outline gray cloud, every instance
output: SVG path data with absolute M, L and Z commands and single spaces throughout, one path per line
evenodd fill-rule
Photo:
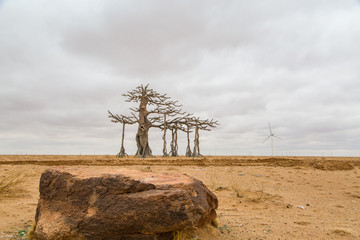
M 121 94 L 141 84 L 150 83 L 151 87 L 180 101 L 184 109 L 202 117 L 217 118 L 222 124 L 216 131 L 201 133 L 201 149 L 206 154 L 241 154 L 266 155 L 270 152 L 269 145 L 262 143 L 268 134 L 267 121 L 271 123 L 276 133 L 284 139 L 275 142 L 276 154 L 314 155 L 318 154 L 349 155 L 359 155 L 360 135 L 359 91 L 360 39 L 360 5 L 358 1 L 308 1 L 291 2 L 283 0 L 261 1 L 148 1 L 144 2 L 122 1 L 63 1 L 52 3 L 40 0 L 32 1 L 9 0 L 0 2 L 0 106 L 0 153 L 113 153 L 118 151 L 121 127 L 110 123 L 105 112 L 109 110 L 120 113 L 127 113 L 131 104 L 125 103 Z M 157 155 L 161 152 L 161 131 L 152 128 L 150 144 Z M 134 137 L 137 126 L 129 126 L 126 136 L 126 147 L 129 153 L 136 151 Z M 180 153 L 184 153 L 185 135 L 180 134 Z

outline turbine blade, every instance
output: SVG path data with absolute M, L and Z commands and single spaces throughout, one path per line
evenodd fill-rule
M 262 142 L 264 143 L 272 136 L 270 135 Z
M 272 135 L 275 137 L 282 140 L 283 139 L 275 135 Z
M 268 123 L 270 134 L 271 136 L 272 134 L 272 132 L 271 127 L 269 121 Z

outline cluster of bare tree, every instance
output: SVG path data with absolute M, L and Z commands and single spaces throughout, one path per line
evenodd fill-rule
M 126 102 L 134 102 L 139 103 L 139 108 L 130 108 L 131 112 L 131 116 L 127 116 L 115 114 L 108 111 L 108 117 L 115 123 L 122 123 L 122 139 L 120 151 L 117 155 L 117 157 L 122 157 L 127 156 L 124 146 L 124 142 L 125 126 L 128 124 L 138 124 L 138 130 L 136 135 L 137 151 L 135 156 L 144 158 L 153 156 L 148 139 L 148 130 L 153 127 L 160 128 L 163 132 L 163 156 L 178 156 L 178 150 L 177 135 L 179 130 L 187 133 L 187 141 L 186 156 L 191 157 L 197 157 L 201 156 L 199 142 L 199 130 L 204 130 L 208 131 L 220 124 L 216 121 L 207 119 L 203 120 L 188 113 L 183 112 L 177 101 L 173 101 L 165 94 L 160 94 L 147 86 L 140 85 L 133 90 L 122 95 L 126 97 Z M 167 130 L 171 131 L 171 135 L 172 139 L 170 145 L 170 151 L 168 154 L 166 136 Z M 190 134 L 194 130 L 195 134 L 193 151 L 191 151 L 190 144 Z M 146 107 L 152 106 L 151 110 Z

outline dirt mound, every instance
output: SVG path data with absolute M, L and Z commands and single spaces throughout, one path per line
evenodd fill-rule
M 159 157 L 161 156 L 150 158 L 136 158 L 131 156 L 127 158 L 117 158 L 114 156 L 107 155 L 101 156 L 92 155 L 74 156 L 63 155 L 35 156 L 37 155 L 30 156 L 12 155 L 14 156 L 7 155 L 9 156 L 0 156 L 0 165 L 34 165 L 57 166 L 79 166 L 83 165 L 88 166 L 134 166 L 138 165 L 153 166 L 262 166 L 285 167 L 307 167 L 315 169 L 331 171 L 344 170 L 352 170 L 356 166 L 360 166 L 360 158 L 350 157 L 352 158 L 340 157 L 278 157 L 250 156 L 209 156 L 198 158 L 190 158 L 182 156 L 178 157 Z
M 278 167 L 308 167 L 321 170 L 333 171 L 342 170 L 353 170 L 355 165 L 354 163 L 350 161 L 328 160 L 317 160 L 307 159 L 303 160 L 299 159 L 283 158 L 270 158 L 266 159 L 261 159 L 260 162 L 267 163 L 267 165 Z
M 314 162 L 309 163 L 309 167 L 310 166 L 316 169 L 332 171 L 341 170 L 353 170 L 354 168 L 354 167 L 351 163 L 342 161 L 328 161 L 322 162 L 318 161 L 314 161 Z

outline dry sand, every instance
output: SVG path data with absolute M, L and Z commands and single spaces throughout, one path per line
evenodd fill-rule
M 110 165 L 121 168 L 139 169 L 144 171 L 184 173 L 201 180 L 219 197 L 218 220 L 218 228 L 207 227 L 194 231 L 198 239 L 341 239 L 360 239 L 360 158 L 287 157 L 205 157 L 200 159 L 186 158 L 162 158 L 140 159 L 130 158 L 118 159 L 112 156 L 12 156 L 0 156 L 0 180 L 13 176 L 19 176 L 23 181 L 7 191 L 0 193 L 0 239 L 20 239 L 17 235 L 33 224 L 38 197 L 38 186 L 41 173 L 47 168 L 57 165 L 70 165 L 86 169 L 99 169 Z

